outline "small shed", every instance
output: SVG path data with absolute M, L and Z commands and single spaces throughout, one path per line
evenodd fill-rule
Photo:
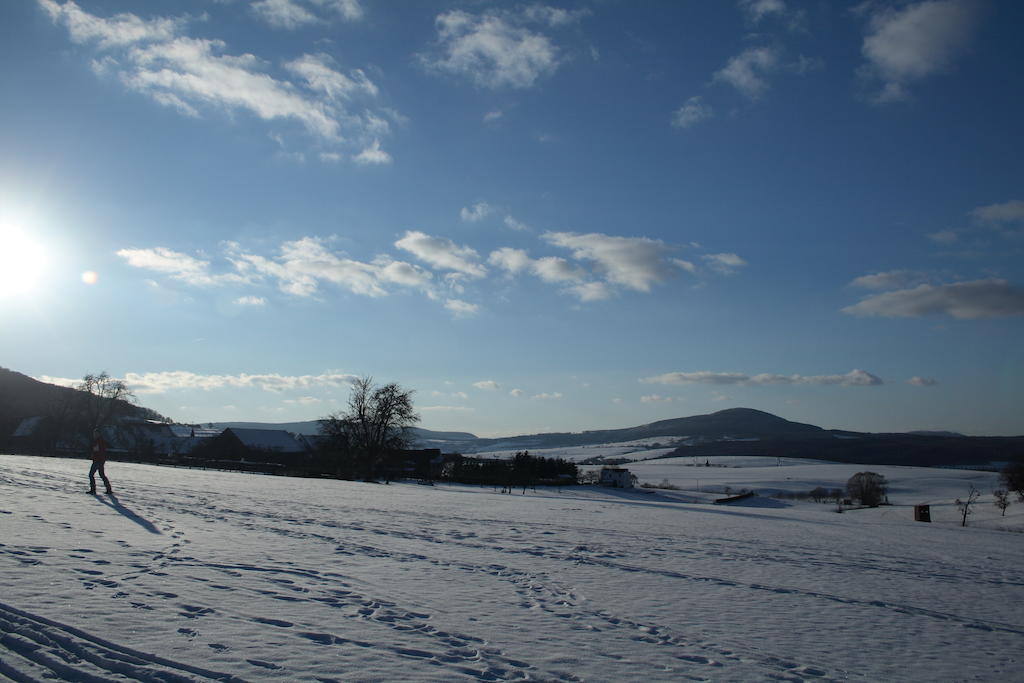
M 633 476 L 628 469 L 617 467 L 603 467 L 600 474 L 599 484 L 603 486 L 618 488 L 634 488 Z

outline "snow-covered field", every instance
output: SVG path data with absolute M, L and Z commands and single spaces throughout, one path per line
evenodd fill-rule
M 110 463 L 116 497 L 85 495 L 86 461 L 0 455 L 0 679 L 165 680 L 650 680 L 1019 680 L 1024 642 L 1024 534 L 995 529 L 999 513 L 989 502 L 995 474 L 903 468 L 878 468 L 893 482 L 892 507 L 835 514 L 830 506 L 755 498 L 744 507 L 685 502 L 716 486 L 806 490 L 816 485 L 841 485 L 858 466 L 797 462 L 779 467 L 694 468 L 664 460 L 630 466 L 644 480 L 671 479 L 684 491 L 562 489 L 502 495 L 491 489 L 293 479 Z M 908 504 L 962 496 L 971 481 L 987 496 L 969 528 L 960 528 L 943 506 L 935 524 L 913 523 Z M 1024 504 L 1013 504 L 1004 520 L 1008 528 L 1024 528 Z
M 661 437 L 614 443 L 550 448 L 526 449 L 531 455 L 550 458 L 559 458 L 572 462 L 580 462 L 599 457 L 607 459 L 616 458 L 626 458 L 632 460 L 641 460 L 660 457 L 674 450 L 685 441 L 687 437 Z M 499 449 L 473 453 L 473 457 L 494 458 L 510 458 L 523 448 L 517 449 Z

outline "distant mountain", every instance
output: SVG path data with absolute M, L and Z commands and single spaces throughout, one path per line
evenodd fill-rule
M 524 450 L 592 445 L 674 437 L 686 442 L 666 457 L 690 456 L 704 458 L 726 455 L 761 455 L 811 458 L 856 463 L 937 466 L 981 466 L 1024 459 L 1024 437 L 968 437 L 949 431 L 925 431 L 890 434 L 877 434 L 824 429 L 818 426 L 790 421 L 767 412 L 746 408 L 732 408 L 708 414 L 663 420 L 633 427 L 578 432 L 544 433 L 497 438 L 480 438 L 468 432 L 415 429 L 417 445 L 467 454 L 493 450 Z M 0 368 L 0 449 L 21 419 L 49 413 L 72 389 L 44 383 L 10 370 Z M 310 435 L 318 433 L 319 420 L 271 423 L 237 421 L 206 423 L 218 428 L 229 427 L 275 429 Z M 134 407 L 140 415 L 156 415 L 144 408 Z

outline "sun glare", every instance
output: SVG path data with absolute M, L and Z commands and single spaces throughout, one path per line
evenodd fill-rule
M 41 244 L 37 242 L 21 227 L 8 224 L 0 224 L 0 298 L 12 298 L 29 296 L 34 293 L 40 284 L 48 264 L 47 253 Z

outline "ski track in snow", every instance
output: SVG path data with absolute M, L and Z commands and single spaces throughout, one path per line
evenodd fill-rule
M 805 614 L 815 623 L 843 622 L 831 635 L 870 638 L 871 630 L 941 631 L 936 640 L 986 645 L 991 669 L 972 672 L 981 681 L 1013 668 L 1013 654 L 1024 644 L 1024 622 L 1009 618 L 924 599 L 931 591 L 988 591 L 1024 597 L 1024 575 L 1009 563 L 978 562 L 967 571 L 956 557 L 909 558 L 900 548 L 869 544 L 854 551 L 813 537 L 812 523 L 775 514 L 779 524 L 794 526 L 783 547 L 777 539 L 732 534 L 723 510 L 705 511 L 718 525 L 694 531 L 687 526 L 687 508 L 654 498 L 627 501 L 549 492 L 546 497 L 498 496 L 487 491 L 315 481 L 307 486 L 338 494 L 328 502 L 320 495 L 291 501 L 278 486 L 301 491 L 303 484 L 272 478 L 119 465 L 114 497 L 82 496 L 81 462 L 0 457 L 0 490 L 19 507 L 0 502 L 0 530 L 19 516 L 33 543 L 0 541 L 0 566 L 5 580 L 17 576 L 0 607 L 0 673 L 16 681 L 52 677 L 101 680 L 118 675 L 145 681 L 287 679 L 306 680 L 624 680 L 872 680 L 901 670 L 889 662 L 869 671 L 872 644 L 853 666 L 826 644 L 809 646 L 790 635 L 763 638 L 777 628 L 802 630 L 804 639 L 823 629 L 798 626 Z M 874 597 L 862 592 L 897 581 L 901 587 L 922 584 L 918 592 Z M 941 649 L 923 652 L 922 681 L 942 670 Z M 638 523 L 646 511 L 678 516 L 678 528 Z M 256 483 L 270 494 L 264 498 L 231 489 Z M 743 618 L 773 622 L 745 634 Z M 500 513 L 524 507 L 532 513 L 510 518 Z M 98 618 L 89 607 L 105 601 Z M 1002 534 L 1018 546 L 1021 535 Z

